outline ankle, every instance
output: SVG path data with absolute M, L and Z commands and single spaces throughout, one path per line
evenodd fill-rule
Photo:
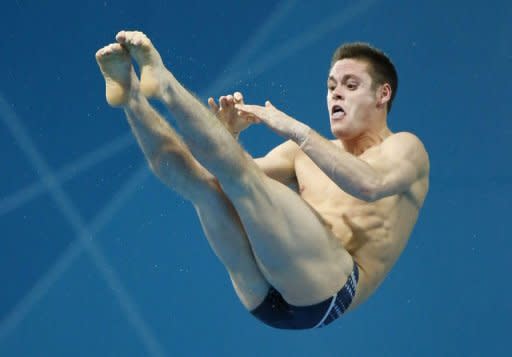
M 131 89 L 127 100 L 123 107 L 128 110 L 135 112 L 139 111 L 141 107 L 147 100 L 145 96 L 141 93 L 139 89 Z

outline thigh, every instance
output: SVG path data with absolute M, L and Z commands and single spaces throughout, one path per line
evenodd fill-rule
M 267 294 L 270 286 L 259 268 L 254 256 L 246 234 L 238 216 L 233 206 L 226 196 L 213 185 L 199 191 L 196 197 L 201 197 L 193 202 L 204 232 L 209 244 L 228 272 L 236 292 L 242 303 L 248 310 L 252 310 L 260 304 Z
M 267 280 L 292 304 L 305 305 L 317 302 L 334 295 L 345 282 L 352 269 L 352 258 L 321 220 L 316 212 L 296 193 L 286 186 L 262 174 L 256 172 L 248 177 L 242 177 L 243 183 L 228 195 L 235 207 L 250 241 L 256 259 Z

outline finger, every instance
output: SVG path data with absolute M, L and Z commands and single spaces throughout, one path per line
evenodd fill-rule
M 226 107 L 227 105 L 227 98 L 225 96 L 221 96 L 220 98 L 219 96 L 219 100 L 220 108 L 222 109 Z
M 248 122 L 254 124 L 261 123 L 262 121 L 261 119 L 253 114 L 248 112 L 238 111 L 238 116 L 242 118 Z
M 238 105 L 235 105 L 235 108 L 240 116 L 246 117 L 249 115 L 257 115 L 257 112 L 252 108 L 242 107 L 238 107 Z
M 235 108 L 243 111 L 255 113 L 253 114 L 262 114 L 267 112 L 269 110 L 263 106 L 256 105 L 240 104 L 235 104 Z
M 236 103 L 242 103 L 243 105 L 243 96 L 241 92 L 235 92 L 234 94 L 234 98 Z
M 265 106 L 268 107 L 274 107 L 271 102 L 267 100 L 265 103 Z
M 235 108 L 242 111 L 247 111 L 245 112 L 251 111 L 258 110 L 260 107 L 256 105 L 238 104 L 235 104 Z
M 227 104 L 230 108 L 231 107 L 234 105 L 234 99 L 232 95 L 228 95 L 227 98 Z
M 238 110 L 237 112 L 238 116 L 245 119 L 245 120 L 252 121 L 254 120 L 255 116 L 254 114 L 248 111 Z
M 237 114 L 239 114 L 237 115 L 246 119 L 248 119 L 252 116 L 254 115 L 252 113 L 240 110 L 238 110 Z
M 208 103 L 211 109 L 211 110 L 213 113 L 217 113 L 219 109 L 219 108 L 215 102 L 215 100 L 211 97 L 208 99 Z
M 248 106 L 243 104 L 240 104 L 236 103 L 235 105 L 235 109 L 236 109 L 240 112 L 247 112 L 247 110 L 249 110 Z

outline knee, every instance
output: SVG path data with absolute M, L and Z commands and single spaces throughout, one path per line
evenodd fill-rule
M 264 191 L 266 175 L 256 166 L 251 165 L 255 163 L 246 162 L 241 164 L 236 171 L 217 176 L 222 190 L 232 199 L 239 197 L 244 197 L 257 195 L 260 196 Z

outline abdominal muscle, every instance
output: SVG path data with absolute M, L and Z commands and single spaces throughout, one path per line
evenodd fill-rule
M 405 194 L 387 197 L 372 203 L 360 200 L 346 193 L 329 178 L 304 154 L 300 153 L 296 159 L 295 167 L 301 196 L 321 217 L 334 236 L 352 256 L 359 268 L 359 282 L 352 308 L 356 306 L 367 298 L 380 284 L 396 261 L 405 246 L 411 231 L 417 218 L 418 208 L 414 206 Z M 353 230 L 343 218 L 344 213 L 358 228 Z

